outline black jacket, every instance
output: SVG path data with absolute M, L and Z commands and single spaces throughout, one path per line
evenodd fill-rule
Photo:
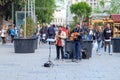
M 103 32 L 103 35 L 104 39 L 110 39 L 110 37 L 113 37 L 113 30 L 110 28 L 111 29 L 105 28 Z

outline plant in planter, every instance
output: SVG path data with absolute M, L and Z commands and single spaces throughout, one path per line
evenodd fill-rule
M 31 17 L 29 16 L 26 18 L 26 27 L 25 27 L 25 24 L 22 27 L 23 30 L 24 30 L 24 38 L 31 38 L 34 32 L 34 29 L 35 29 L 35 25 Z M 25 29 L 26 28 L 26 29 Z
M 31 17 L 28 17 L 26 18 L 26 24 L 23 25 L 26 25 L 26 27 L 25 26 L 23 30 L 24 30 L 24 38 L 16 38 L 16 39 L 14 39 L 14 47 L 15 47 L 15 53 L 34 53 L 36 48 L 37 48 L 37 45 L 36 42 L 37 42 L 37 38 L 33 38 L 32 36 L 33 36 L 33 33 L 34 33 L 34 28 L 35 28 L 35 25 Z M 22 26 L 22 28 L 24 27 Z M 25 28 L 26 28 L 26 29 Z M 26 31 L 25 31 L 26 30 Z

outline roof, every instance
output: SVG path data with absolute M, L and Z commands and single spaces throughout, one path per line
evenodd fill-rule
M 120 14 L 112 14 L 111 17 L 114 22 L 119 23 L 120 23 Z

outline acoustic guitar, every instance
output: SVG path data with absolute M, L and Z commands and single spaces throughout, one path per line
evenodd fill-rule
M 77 37 L 81 35 L 77 32 L 73 32 L 70 37 L 70 39 L 71 41 L 76 40 L 79 38 Z

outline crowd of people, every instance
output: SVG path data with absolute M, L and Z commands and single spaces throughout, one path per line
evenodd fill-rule
M 70 30 L 70 27 L 66 25 L 61 26 L 51 25 L 49 27 L 45 24 L 42 25 L 38 24 L 34 35 L 38 36 L 39 38 L 39 44 L 46 44 L 47 42 L 46 40 L 49 38 L 55 39 L 56 40 L 54 44 L 55 44 L 56 48 L 56 60 L 62 59 L 62 61 L 65 57 L 65 51 L 64 49 L 66 45 L 65 46 L 66 39 L 70 39 L 71 43 L 72 41 L 73 52 L 71 53 L 71 57 L 72 61 L 80 61 L 82 58 L 82 51 L 81 53 L 82 47 L 82 41 L 85 40 L 92 40 L 94 43 L 96 40 L 97 46 L 98 44 L 96 51 L 98 55 L 101 55 L 101 48 L 104 47 L 104 51 L 108 51 L 108 52 L 111 56 L 111 40 L 113 36 L 113 31 L 111 26 L 108 22 L 103 28 L 102 26 L 98 26 L 93 28 L 90 28 L 85 24 L 81 26 L 79 23 L 76 23 L 75 27 L 74 28 Z M 8 37 L 9 39 L 9 40 L 12 44 L 13 42 L 14 37 L 18 35 L 18 32 L 16 27 L 10 27 L 3 25 L 1 31 L 0 29 L 0 33 L 2 40 L 2 44 L 5 44 L 7 40 Z M 107 49 L 106 47 L 108 44 L 108 50 L 105 49 Z M 61 53 L 61 57 L 60 55 Z
M 2 44 L 4 44 L 8 42 L 9 44 L 10 42 L 13 43 L 13 41 L 14 37 L 18 35 L 18 31 L 16 27 L 14 26 L 15 27 L 4 25 L 2 25 L 2 27 L 0 31 L 0 35 L 2 40 Z
M 66 45 L 65 46 L 66 39 L 70 39 L 72 43 L 73 51 L 71 54 L 71 57 L 72 61 L 80 61 L 82 58 L 82 51 L 81 53 L 82 47 L 82 41 L 85 40 L 92 40 L 92 41 L 97 43 L 98 47 L 97 45 L 96 53 L 99 55 L 101 55 L 102 52 L 101 51 L 102 47 L 104 47 L 104 51 L 108 51 L 108 52 L 111 56 L 111 40 L 113 36 L 113 31 L 111 26 L 108 22 L 103 28 L 102 26 L 98 26 L 93 28 L 90 28 L 85 24 L 81 26 L 79 23 L 76 23 L 75 27 L 71 30 L 70 30 L 69 26 L 64 25 L 62 26 L 51 25 L 50 27 L 46 27 L 48 26 L 44 24 L 41 28 L 39 24 L 36 31 L 38 32 L 36 34 L 38 35 L 39 33 L 40 38 L 40 42 L 42 43 L 46 43 L 47 38 L 51 38 L 56 39 L 55 45 L 56 47 L 56 60 L 62 59 L 62 61 L 65 57 L 65 51 L 64 49 Z M 108 50 L 106 50 L 106 46 L 108 45 Z

